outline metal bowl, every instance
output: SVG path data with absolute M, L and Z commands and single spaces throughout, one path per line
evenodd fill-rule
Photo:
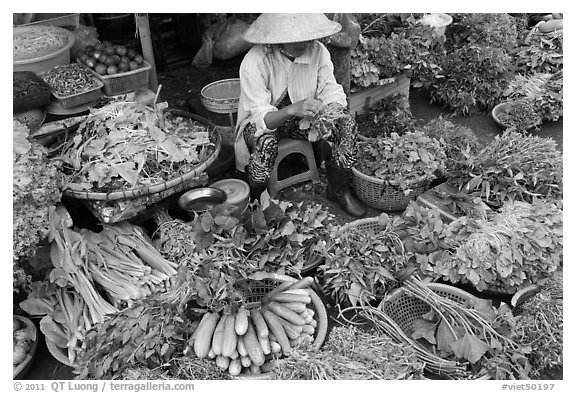
M 225 202 L 227 198 L 226 192 L 220 189 L 212 187 L 204 187 L 200 188 L 196 188 L 188 191 L 181 195 L 178 200 L 178 204 L 181 209 L 189 213 L 199 213 L 207 211 L 217 205 Z

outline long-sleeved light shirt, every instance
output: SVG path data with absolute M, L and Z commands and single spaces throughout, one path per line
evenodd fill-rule
M 346 96 L 341 85 L 336 82 L 334 75 L 334 71 L 329 52 L 324 45 L 317 41 L 313 41 L 307 48 L 303 55 L 291 61 L 282 54 L 277 47 L 272 46 L 270 51 L 263 45 L 255 45 L 245 56 L 240 67 L 240 80 L 241 90 L 236 128 L 235 153 L 236 166 L 239 171 L 243 171 L 249 160 L 249 153 L 243 137 L 243 129 L 250 122 L 254 124 L 257 130 L 256 135 L 275 131 L 267 128 L 264 119 L 267 112 L 279 110 L 276 106 L 283 100 L 286 90 L 292 104 L 308 97 L 320 100 L 325 105 L 336 101 L 345 108 L 347 105 Z

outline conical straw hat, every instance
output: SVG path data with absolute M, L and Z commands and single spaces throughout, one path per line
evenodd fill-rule
M 257 44 L 275 44 L 299 42 L 317 39 L 329 36 L 340 31 L 342 27 L 339 23 L 330 20 L 322 13 L 270 13 L 266 14 L 261 14 L 251 25 L 246 31 L 243 36 L 246 41 Z

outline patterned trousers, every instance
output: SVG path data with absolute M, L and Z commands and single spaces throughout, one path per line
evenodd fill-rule
M 277 128 L 275 132 L 264 134 L 255 138 L 256 128 L 253 123 L 248 123 L 243 130 L 244 139 L 250 153 L 250 158 L 246 169 L 248 178 L 252 183 L 261 184 L 267 180 L 273 168 L 278 152 L 278 141 L 283 138 L 289 138 L 308 141 L 308 129 L 300 129 L 299 124 L 300 118 L 292 118 L 285 124 Z M 332 148 L 331 160 L 339 166 L 346 168 L 351 168 L 356 160 L 357 146 L 356 148 L 357 126 L 354 117 L 345 109 L 345 115 L 325 123 L 326 126 L 331 128 L 329 135 L 326 139 Z

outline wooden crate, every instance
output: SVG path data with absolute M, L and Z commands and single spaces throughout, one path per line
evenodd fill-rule
M 407 73 L 399 73 L 396 77 L 387 79 L 385 84 L 366 88 L 366 89 L 353 93 L 348 97 L 350 114 L 362 114 L 385 97 L 389 96 L 396 93 L 403 93 L 408 99 L 409 95 L 410 83 L 410 78 Z

